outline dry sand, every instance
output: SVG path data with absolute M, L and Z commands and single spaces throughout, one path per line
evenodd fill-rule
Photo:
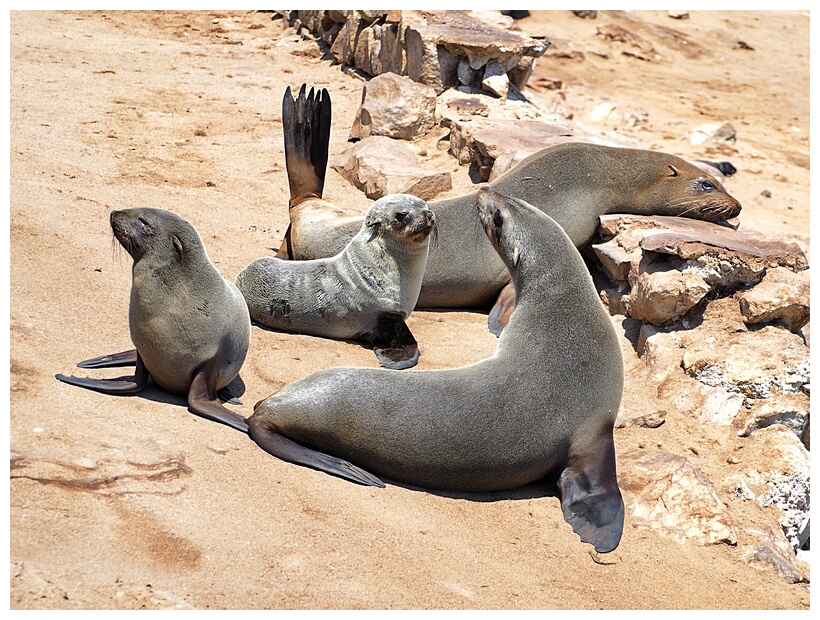
M 549 608 L 553 609 L 728 608 L 807 609 L 808 587 L 787 584 L 768 567 L 745 564 L 737 547 L 681 545 L 653 531 L 633 528 L 628 511 L 621 547 L 597 563 L 562 518 L 558 499 L 538 486 L 492 496 L 442 495 L 391 484 L 385 489 L 365 488 L 270 457 L 241 434 L 188 413 L 183 399 L 153 387 L 134 397 L 110 397 L 57 382 L 54 373 L 71 373 L 80 359 L 130 348 L 127 318 L 131 258 L 113 245 L 107 217 L 112 209 L 146 206 L 173 210 L 195 224 L 219 270 L 231 280 L 247 263 L 277 247 L 287 222 L 280 111 L 283 89 L 305 82 L 330 89 L 335 110 L 331 154 L 344 150 L 363 84 L 323 58 L 312 41 L 302 41 L 267 13 L 13 12 L 11 13 L 10 267 L 10 603 L 12 609 L 145 608 Z M 743 204 L 742 224 L 777 238 L 809 245 L 809 16 L 798 12 L 692 12 L 690 20 L 672 22 L 663 11 L 637 11 L 637 17 L 683 31 L 699 44 L 699 55 L 653 34 L 664 61 L 652 64 L 623 55 L 594 33 L 598 23 L 561 11 L 534 15 L 517 23 L 527 32 L 571 40 L 586 61 L 543 57 L 534 76 L 565 79 L 568 104 L 581 122 L 586 112 L 607 99 L 646 121 L 634 127 L 609 127 L 619 139 L 680 154 L 731 160 L 739 169 L 728 188 Z M 376 366 L 372 351 L 355 344 L 255 329 L 242 376 L 247 387 L 240 413 L 250 415 L 254 402 L 319 369 L 340 365 Z M 459 366 L 489 356 L 496 345 L 481 312 L 418 312 L 408 321 L 423 349 L 419 369 Z M 669 423 L 658 429 L 624 429 L 615 436 L 618 451 L 649 441 L 683 449 L 693 441 L 717 452 L 725 447 L 695 423 Z M 696 149 L 684 135 L 700 123 L 730 120 L 739 132 L 736 146 Z M 468 173 L 430 139 L 422 164 L 454 172 L 454 196 L 472 187 Z M 325 197 L 351 210 L 363 212 L 369 201 L 331 170 Z M 748 519 L 767 524 L 777 523 L 775 508 L 748 510 Z M 533 89 L 533 96 L 547 105 L 554 93 Z M 610 50 L 609 59 L 590 52 Z

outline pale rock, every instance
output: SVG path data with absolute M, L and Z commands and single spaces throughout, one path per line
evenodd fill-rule
M 679 367 L 683 354 L 683 349 L 678 336 L 674 331 L 666 332 L 660 331 L 652 325 L 646 323 L 641 326 L 638 339 L 637 348 L 638 354 L 650 370 L 653 378 L 658 381 L 663 381 Z
M 762 506 L 775 505 L 783 514 L 779 520 L 786 537 L 795 549 L 800 548 L 805 544 L 808 533 L 808 526 L 810 515 L 810 482 L 811 472 L 810 455 L 792 430 L 782 425 L 773 425 L 755 431 L 749 439 L 755 441 L 749 449 L 754 449 L 765 461 L 768 467 L 743 471 L 744 480 Z
M 800 337 L 777 327 L 767 326 L 754 332 L 738 332 L 724 335 L 719 342 L 713 336 L 696 342 L 694 333 L 686 335 L 690 342 L 683 341 L 686 348 L 682 361 L 682 367 L 687 374 L 708 386 L 720 387 L 752 399 L 767 398 L 775 387 L 784 393 L 801 391 L 804 384 L 808 383 L 810 368 L 809 351 Z
M 785 268 L 774 268 L 767 271 L 760 283 L 750 289 L 737 294 L 741 312 L 747 324 L 778 323 L 793 332 L 798 332 L 810 319 L 810 281 L 808 271 L 797 273 Z
M 726 543 L 733 545 L 738 542 L 731 517 L 726 507 L 716 494 L 709 480 L 685 457 L 661 451 L 644 451 L 638 450 L 619 454 L 618 462 L 620 487 L 627 495 L 633 526 L 650 528 L 670 537 L 680 543 L 691 542 L 705 545 Z
M 337 62 L 349 65 L 353 65 L 355 62 L 356 40 L 358 35 L 361 20 L 354 10 L 350 15 L 341 28 L 331 47 L 330 52 Z
M 615 104 L 608 102 L 599 104 L 588 113 L 588 117 L 591 121 L 598 122 L 605 120 L 613 113 L 616 108 Z
M 810 407 L 809 397 L 803 393 L 777 393 L 770 398 L 754 400 L 749 408 L 744 408 L 734 420 L 733 425 L 739 436 L 745 437 L 762 428 L 776 424 L 781 424 L 791 429 L 800 438 L 808 424 Z
M 761 563 L 770 565 L 775 571 L 789 583 L 809 582 L 807 574 L 800 566 L 793 548 L 781 533 L 777 533 L 767 526 L 747 528 L 745 532 L 753 541 L 740 547 L 741 556 L 744 561 L 751 563 Z
M 368 198 L 377 199 L 389 194 L 398 193 L 406 193 L 415 195 L 425 200 L 430 200 L 440 193 L 447 191 L 453 187 L 450 172 L 429 171 L 421 168 L 411 150 L 403 143 L 384 136 L 371 136 L 360 141 L 340 154 L 332 163 L 332 167 L 351 183 L 364 192 Z
M 628 302 L 629 314 L 634 318 L 656 324 L 663 323 L 683 315 L 700 302 L 712 289 L 701 276 L 691 270 L 672 270 L 640 274 L 632 288 Z
M 514 167 L 524 159 L 536 152 L 526 149 L 516 149 L 504 153 L 500 155 L 495 159 L 487 181 L 491 182 L 498 178 L 506 172 Z
M 708 123 L 693 129 L 690 135 L 690 143 L 693 145 L 700 145 L 709 142 L 716 142 L 721 143 L 734 142 L 737 137 L 735 128 L 728 122 Z
M 486 63 L 481 84 L 483 88 L 497 95 L 502 99 L 506 99 L 509 90 L 510 82 L 506 72 L 497 59 L 491 58 Z
M 370 136 L 385 136 L 397 139 L 414 140 L 422 137 L 436 125 L 436 98 L 435 91 L 429 87 L 393 73 L 386 73 L 376 76 L 364 84 L 362 92 L 362 101 L 356 115 L 350 134 L 350 139 L 361 139 Z

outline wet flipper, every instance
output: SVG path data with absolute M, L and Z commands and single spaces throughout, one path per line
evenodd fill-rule
M 97 391 L 105 394 L 124 395 L 136 394 L 146 387 L 150 376 L 138 354 L 135 361 L 136 367 L 134 376 L 127 376 L 111 379 L 98 379 L 70 376 L 60 374 L 54 375 L 58 380 L 73 385 Z M 93 359 L 102 359 L 109 356 Z
M 290 87 L 286 89 L 282 106 L 282 120 L 286 165 L 290 190 L 290 205 L 293 206 L 308 197 L 322 198 L 325 175 L 328 161 L 331 115 L 331 102 L 327 89 L 315 90 L 312 87 L 306 96 L 306 85 L 302 84 L 297 99 L 292 98 Z
M 516 293 L 513 283 L 509 282 L 500 292 L 497 300 L 488 317 L 488 326 L 490 331 L 498 337 L 506 326 L 512 313 L 515 308 L 516 302 Z
M 198 368 L 194 376 L 188 395 L 188 404 L 191 411 L 207 419 L 225 424 L 244 433 L 248 433 L 248 424 L 244 417 L 223 407 L 217 395 L 216 382 L 219 365 L 216 356 Z
M 386 368 L 398 370 L 406 369 L 416 365 L 419 358 L 419 350 L 416 340 L 407 326 L 403 317 L 396 313 L 383 313 L 378 320 L 373 341 L 375 354 L 381 365 Z
M 622 535 L 624 516 L 624 504 L 617 483 L 614 445 L 611 427 L 596 438 L 584 438 L 585 450 L 581 454 L 570 449 L 569 463 L 559 477 L 558 486 L 560 490 L 562 511 L 565 519 L 584 542 L 593 544 L 597 552 L 603 553 L 613 551 L 618 545 Z
M 133 349 L 122 352 L 91 358 L 77 363 L 77 367 L 84 368 L 97 368 L 114 367 L 135 365 L 137 360 L 137 349 Z
M 363 485 L 384 488 L 385 484 L 381 480 L 364 470 L 346 461 L 303 446 L 281 435 L 271 428 L 268 422 L 249 418 L 249 433 L 251 437 L 263 450 L 276 457 L 288 462 L 309 467 Z

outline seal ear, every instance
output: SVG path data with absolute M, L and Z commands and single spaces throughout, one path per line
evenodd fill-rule
M 171 235 L 171 240 L 180 257 L 183 255 L 183 245 L 181 241 L 178 236 L 174 235 Z
M 675 177 L 679 176 L 679 172 L 678 171 L 674 166 L 670 165 L 668 165 L 668 167 L 671 171 L 671 173 L 667 176 L 671 177 Z
M 368 214 L 365 220 L 365 225 L 371 229 L 371 234 L 368 240 L 369 243 L 374 240 L 378 236 L 381 223 L 378 219 L 372 216 L 372 214 Z

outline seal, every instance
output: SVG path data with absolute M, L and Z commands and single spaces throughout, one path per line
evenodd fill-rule
M 715 222 L 736 217 L 742 208 L 715 177 L 682 158 L 656 151 L 610 147 L 584 143 L 565 143 L 544 149 L 526 158 L 489 184 L 502 194 L 521 199 L 552 217 L 567 233 L 577 248 L 586 245 L 596 232 L 599 216 L 608 213 L 683 216 Z M 327 158 L 331 102 L 326 90 L 305 92 L 304 84 L 294 100 L 288 87 L 283 100 L 283 127 L 287 169 L 290 185 L 289 226 L 278 255 L 297 260 L 312 259 L 335 254 L 357 231 L 362 219 L 348 216 L 322 197 Z M 510 279 L 506 269 L 483 235 L 476 234 L 479 225 L 474 207 L 476 196 L 474 192 L 458 197 L 429 203 L 438 220 L 438 243 L 431 249 L 417 307 L 485 308 L 491 306 Z
M 307 466 L 366 485 L 384 486 L 378 476 L 431 489 L 468 492 L 506 491 L 540 479 L 557 480 L 563 515 L 583 541 L 593 544 L 598 552 L 611 551 L 620 543 L 625 508 L 617 482 L 613 429 L 623 389 L 623 361 L 617 335 L 578 250 L 556 221 L 524 202 L 484 187 L 477 194 L 477 213 L 485 234 L 510 272 L 519 299 L 492 357 L 462 368 L 398 373 L 384 369 L 338 368 L 325 370 L 293 383 L 259 403 L 248 421 L 250 437 L 264 450 L 286 461 Z
M 77 364 L 81 369 L 136 365 L 134 376 L 111 379 L 94 379 L 57 374 L 56 378 L 63 382 L 109 394 L 134 394 L 146 387 L 150 378 L 168 391 L 186 395 L 190 409 L 197 414 L 247 432 L 246 419 L 222 406 L 217 393 L 237 376 L 244 362 L 250 342 L 250 319 L 244 298 L 233 284 L 222 277 L 209 258 L 199 234 L 187 220 L 165 209 L 139 208 L 111 212 L 110 223 L 115 237 L 133 259 L 129 314 L 130 336 L 136 349 L 90 359 Z
M 425 201 L 408 194 L 394 194 L 383 197 L 372 204 L 358 232 L 340 253 L 333 257 L 302 261 L 289 261 L 274 257 L 265 257 L 255 260 L 239 273 L 234 283 L 245 297 L 252 320 L 265 326 L 291 332 L 334 338 L 363 340 L 372 344 L 381 366 L 394 369 L 404 369 L 415 365 L 419 357 L 418 346 L 405 321 L 416 305 L 428 256 L 430 237 L 435 228 L 435 217 Z

